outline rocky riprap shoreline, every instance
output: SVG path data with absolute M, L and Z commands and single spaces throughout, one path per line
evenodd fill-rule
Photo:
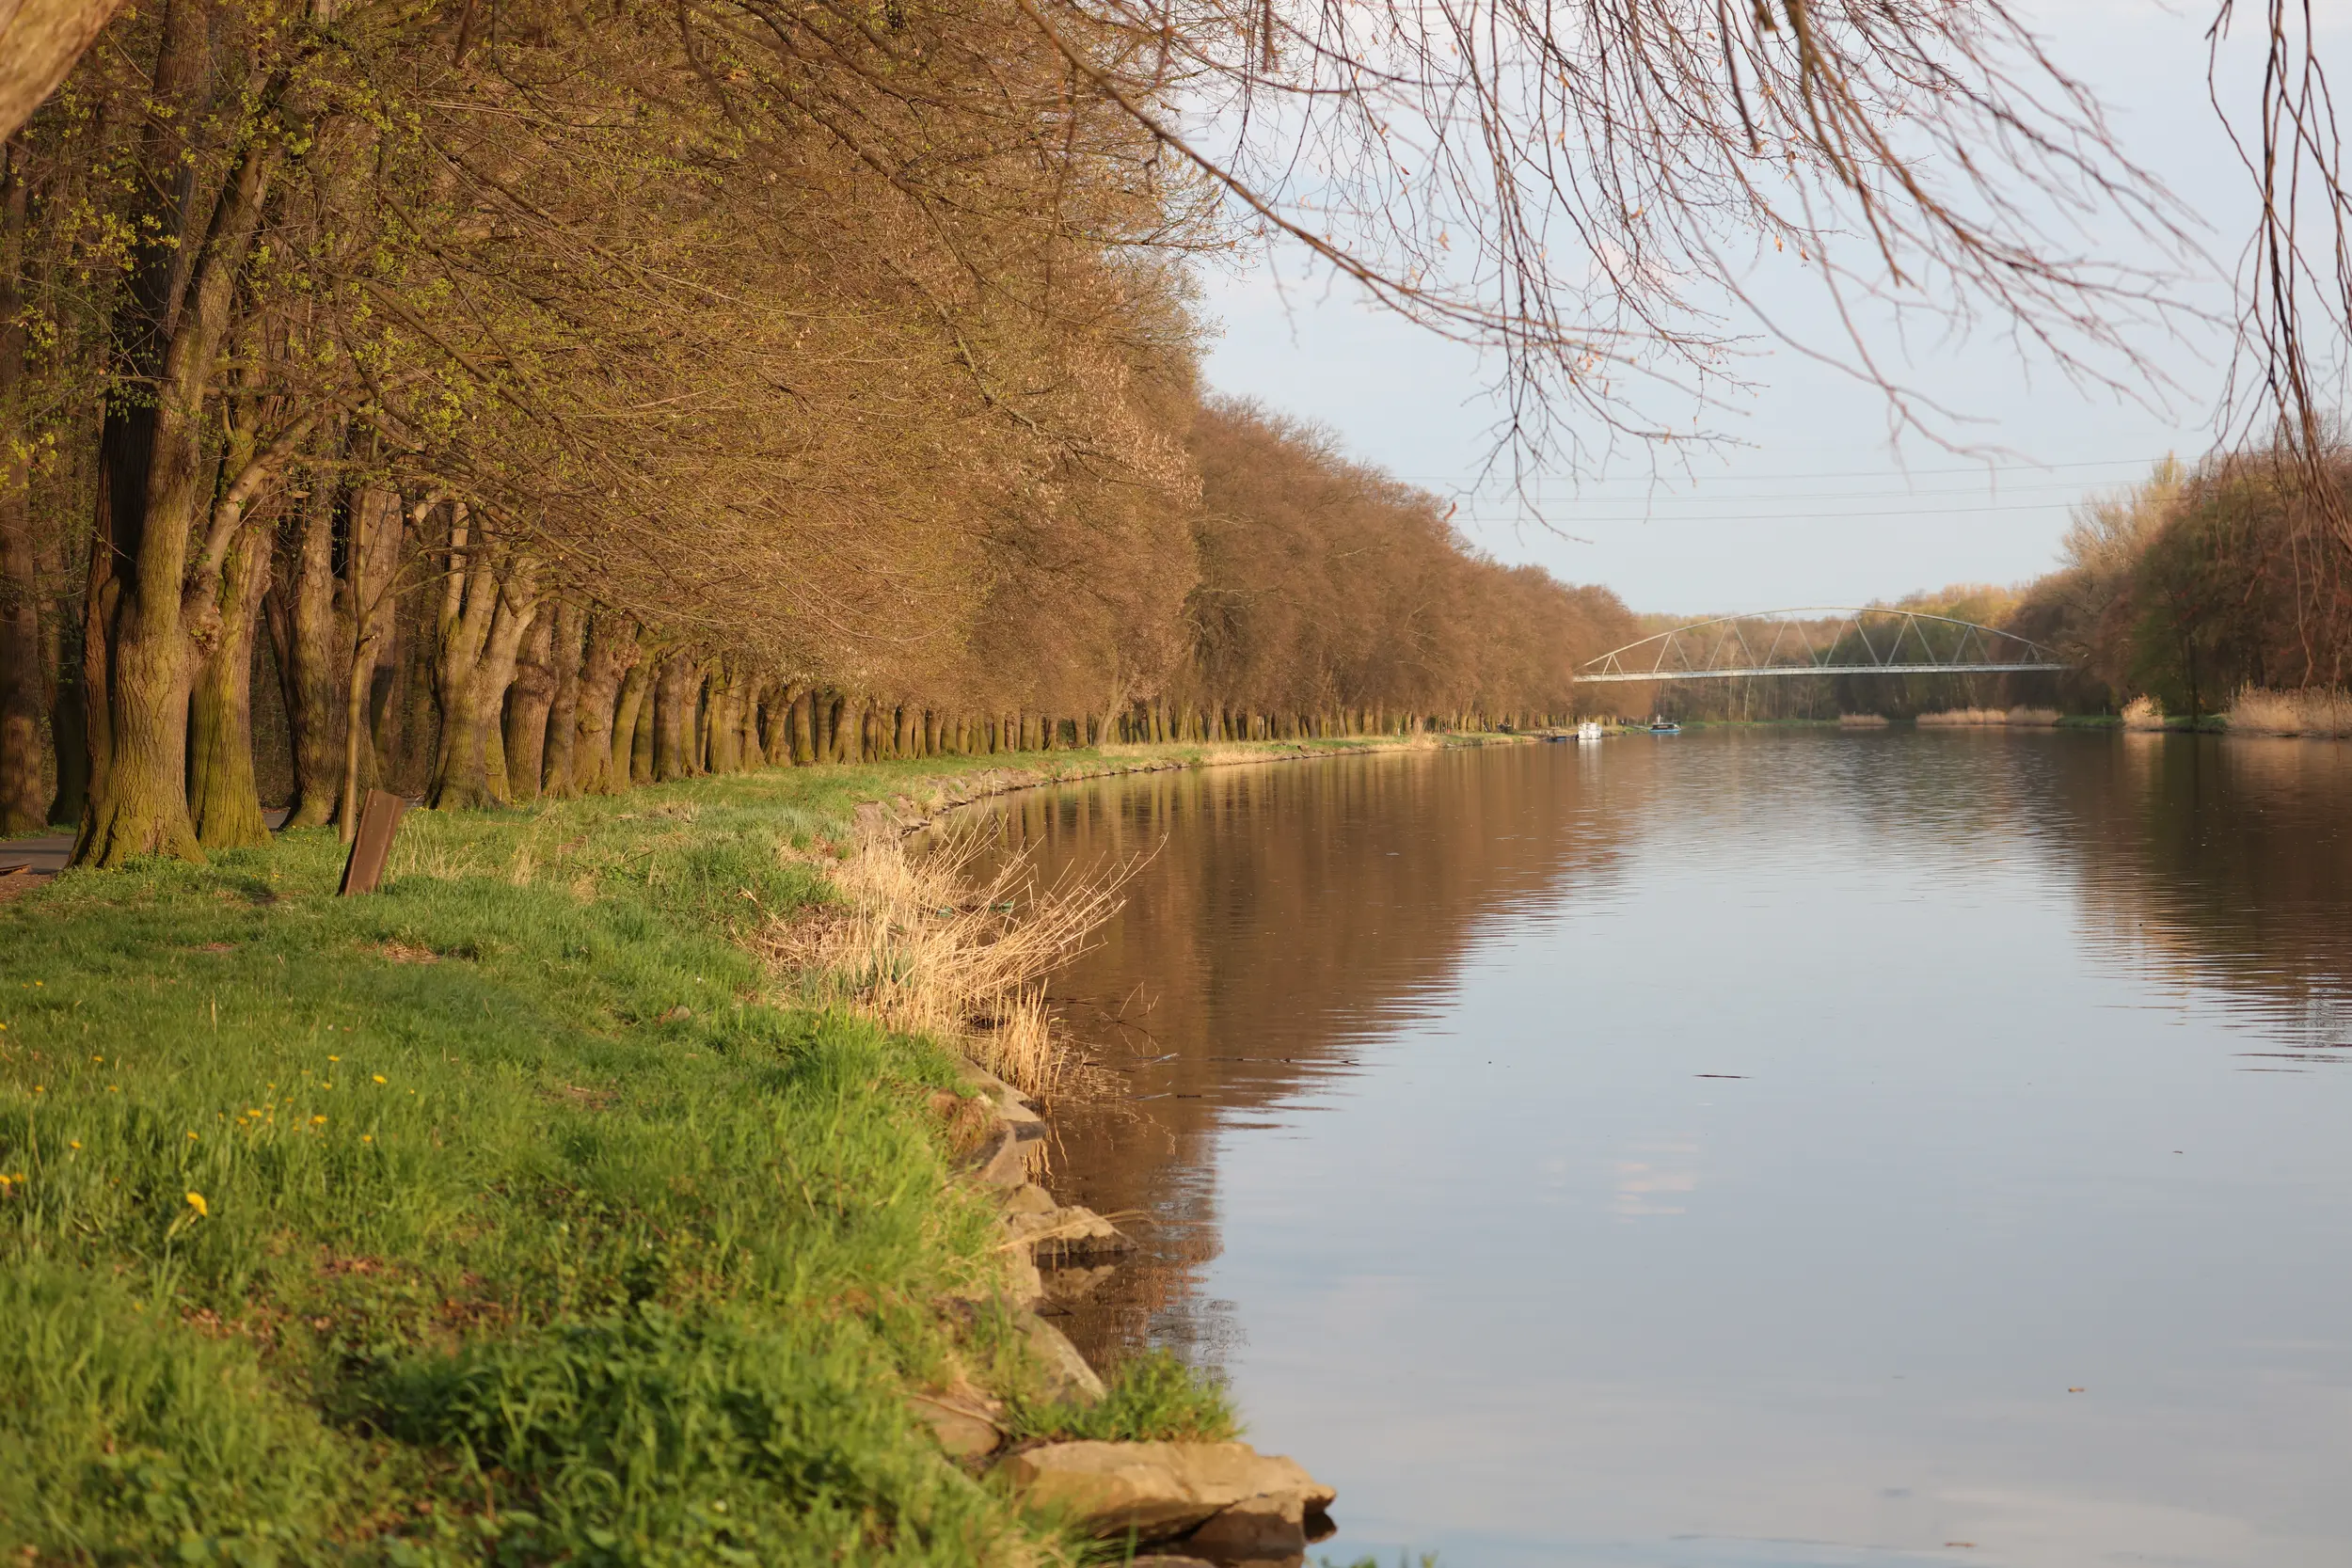
M 1142 1550 L 1136 1568 L 1186 1568 L 1198 1564 L 1300 1568 L 1308 1545 L 1328 1535 L 1334 1493 L 1287 1456 L 1263 1455 L 1240 1442 L 1012 1442 L 999 1403 L 977 1389 L 963 1387 L 913 1396 L 910 1402 L 949 1455 L 970 1465 L 1003 1474 L 1028 1503 L 1102 1539 L 1133 1539 Z M 1037 1108 L 1009 1084 L 969 1065 L 965 1076 L 989 1110 L 992 1121 L 966 1164 L 972 1179 L 1001 1193 L 1011 1298 L 1046 1372 L 1048 1397 L 1086 1403 L 1104 1398 L 1105 1386 L 1068 1338 L 1036 1309 L 1051 1296 L 1084 1294 L 1131 1249 L 1131 1243 L 1110 1222 L 1084 1207 L 1061 1204 L 1030 1179 L 1032 1155 L 1046 1131 Z

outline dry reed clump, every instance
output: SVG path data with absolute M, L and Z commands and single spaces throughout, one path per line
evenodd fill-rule
M 843 858 L 823 867 L 842 901 L 769 926 L 760 941 L 771 962 L 795 974 L 815 999 L 844 1004 L 895 1031 L 925 1035 L 961 1051 L 981 1066 L 1026 1092 L 1045 1092 L 1060 1074 L 1065 1055 L 1044 996 L 1047 976 L 1084 950 L 1090 934 L 1117 911 L 1129 866 L 1038 889 L 1024 861 L 1012 860 L 981 883 L 967 875 L 986 845 L 977 837 L 952 839 L 916 854 L 894 832 L 869 832 Z
M 1891 721 L 1887 717 L 1874 713 L 1840 713 L 1837 721 L 1840 727 L 1856 729 L 1887 727 Z
M 2165 715 L 2161 704 L 2152 697 L 2142 695 L 2131 699 L 2122 709 L 2121 715 L 2122 725 L 2126 730 L 2140 731 L 2162 731 L 2166 726 Z
M 1940 727 L 2004 725 L 2028 727 L 2053 727 L 2059 722 L 2061 716 L 2058 709 L 2019 705 L 2006 709 L 1972 707 L 1951 709 L 1919 715 L 1915 721 L 1920 726 Z
M 2352 736 L 2352 693 L 2335 688 L 2313 688 L 2293 690 L 2278 690 L 2249 686 L 2240 689 L 2225 718 L 2231 733 L 2338 738 Z

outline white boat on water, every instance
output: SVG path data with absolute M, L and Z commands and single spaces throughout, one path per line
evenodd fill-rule
M 1594 720 L 1585 720 L 1579 724 L 1575 736 L 1579 742 L 1596 742 L 1603 739 L 1605 732 L 1601 723 Z

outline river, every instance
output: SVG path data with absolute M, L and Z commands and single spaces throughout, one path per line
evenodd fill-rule
M 1009 798 L 997 820 L 1048 879 L 1147 855 L 1101 944 L 1055 983 L 1097 1088 L 1057 1098 L 1054 1184 L 1068 1199 L 1127 1215 L 1148 1256 L 1061 1306 L 1063 1325 L 1096 1358 L 1161 1344 L 1226 1374 L 1257 1446 L 1295 1455 L 1339 1490 L 1340 1532 L 1313 1559 L 1436 1553 L 1444 1568 L 1876 1568 L 1929 1562 L 2342 1568 L 2352 1544 L 2352 746 L 2103 733 L 1728 729 L 1135 776 Z

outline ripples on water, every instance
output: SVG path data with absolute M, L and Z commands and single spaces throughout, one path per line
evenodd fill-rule
M 1046 873 L 1151 853 L 1104 943 L 1057 985 L 1091 1056 L 1127 1093 L 1057 1105 L 1057 1186 L 1101 1211 L 1136 1212 L 1154 1257 L 1069 1305 L 1071 1330 L 1096 1355 L 1163 1342 L 1229 1372 L 1259 1445 L 1296 1454 L 1341 1489 L 1342 1537 L 1318 1555 L 1438 1550 L 1446 1565 L 2140 1564 L 2291 1567 L 2352 1562 L 2352 1275 L 2346 976 L 2352 974 L 2352 746 L 2120 735 L 1899 731 L 1708 733 L 1155 775 L 1014 799 L 1001 820 Z

